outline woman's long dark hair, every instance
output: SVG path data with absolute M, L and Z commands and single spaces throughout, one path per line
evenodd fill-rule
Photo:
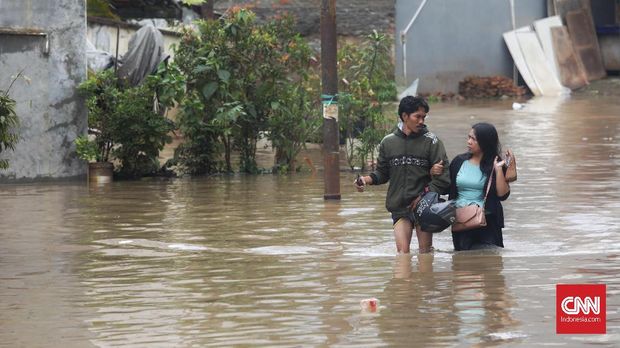
M 494 164 L 494 160 L 496 156 L 500 156 L 501 152 L 501 146 L 496 128 L 492 124 L 486 123 L 478 123 L 472 126 L 477 142 L 483 153 L 483 155 L 480 166 L 482 172 L 489 177 Z

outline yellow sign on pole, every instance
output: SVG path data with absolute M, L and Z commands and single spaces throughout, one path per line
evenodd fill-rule
M 323 117 L 326 119 L 333 119 L 338 120 L 338 104 L 334 103 L 328 104 L 324 103 L 323 106 Z

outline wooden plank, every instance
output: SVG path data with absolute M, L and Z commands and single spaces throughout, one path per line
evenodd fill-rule
M 551 96 L 557 96 L 566 92 L 566 90 L 560 83 L 558 79 L 553 73 L 549 64 L 546 59 L 541 46 L 536 35 L 533 31 L 528 32 L 517 32 L 516 36 L 528 68 L 541 92 L 542 95 Z
M 555 4 L 554 0 L 547 0 L 547 16 L 554 16 L 556 15 Z
M 606 76 L 606 71 L 605 71 L 592 18 L 588 10 L 580 9 L 582 10 L 572 11 L 568 12 L 566 16 L 567 27 L 576 52 L 583 63 L 588 80 L 590 81 L 602 78 Z
M 553 0 L 554 6 L 555 15 L 559 16 L 564 24 L 566 24 L 566 16 L 568 12 L 583 9 L 588 9 L 591 14 L 590 0 Z
M 558 66 L 560 82 L 565 86 L 571 89 L 575 89 L 580 88 L 588 84 L 587 78 L 581 61 L 576 54 L 567 29 L 564 25 L 560 27 L 554 27 L 550 29 L 554 49 L 556 65 Z
M 542 47 L 544 54 L 552 69 L 552 71 L 559 81 L 559 69 L 556 63 L 551 34 L 551 28 L 558 27 L 562 27 L 562 22 L 559 16 L 552 16 L 534 22 L 534 27 L 537 35 Z
M 533 77 L 526 63 L 518 41 L 516 34 L 518 30 L 530 31 L 529 27 L 525 27 L 516 30 L 507 32 L 502 35 L 517 68 L 523 79 L 531 91 L 535 96 L 540 96 L 542 94 Z

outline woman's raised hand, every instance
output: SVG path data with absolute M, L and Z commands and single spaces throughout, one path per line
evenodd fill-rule
M 500 156 L 496 156 L 494 160 L 494 163 L 496 171 L 501 171 L 503 166 L 504 166 L 506 162 L 505 160 L 500 160 L 502 159 L 498 157 Z
M 516 159 L 513 153 L 510 149 L 507 149 L 505 156 L 507 164 L 508 169 L 507 167 L 506 178 L 507 182 L 513 182 L 517 180 L 517 174 Z

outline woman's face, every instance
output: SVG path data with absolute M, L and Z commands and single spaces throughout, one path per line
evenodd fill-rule
M 468 150 L 471 154 L 476 155 L 481 153 L 481 149 L 477 141 L 477 139 L 473 127 L 468 134 L 467 142 L 467 146 Z

